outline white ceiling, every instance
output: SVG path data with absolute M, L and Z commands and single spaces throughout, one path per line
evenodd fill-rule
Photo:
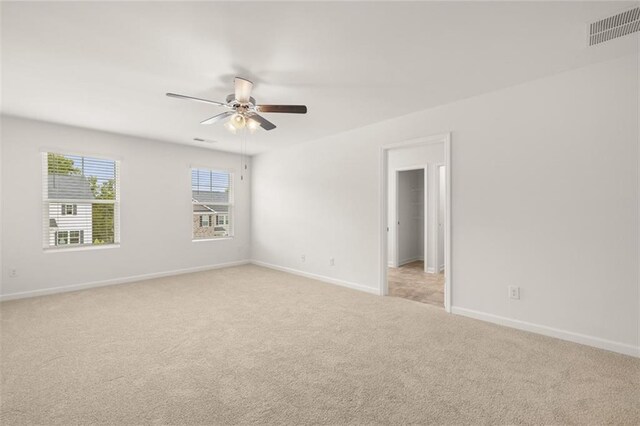
M 218 107 L 167 98 L 164 94 L 169 91 L 221 101 L 231 92 L 235 74 L 255 81 L 254 96 L 259 103 L 307 104 L 308 115 L 264 114 L 279 127 L 271 132 L 261 131 L 249 137 L 249 153 L 256 153 L 324 136 L 633 52 L 639 46 L 636 34 L 593 48 L 586 48 L 585 23 L 634 7 L 635 2 L 472 2 L 268 3 L 231 2 L 227 3 L 184 2 L 120 3 L 98 2 L 2 3 L 2 113 L 187 144 L 195 137 L 218 140 L 211 148 L 237 152 L 240 138 L 230 134 L 220 125 L 202 126 L 197 123 L 219 112 Z

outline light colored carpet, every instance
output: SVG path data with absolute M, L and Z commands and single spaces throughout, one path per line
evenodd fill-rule
M 640 360 L 452 315 L 434 307 L 399 298 L 375 296 L 255 266 L 244 266 L 10 302 L 1 303 L 2 381 L 0 422 L 4 425 L 31 424 L 390 424 L 417 423 L 456 424 L 638 424 L 640 420 Z

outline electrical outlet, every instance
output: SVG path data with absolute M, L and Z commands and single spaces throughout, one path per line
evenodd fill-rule
M 509 286 L 509 295 L 510 299 L 520 300 L 520 288 L 516 286 Z
M 9 269 L 9 277 L 14 278 L 18 276 L 17 269 Z
M 330 266 L 335 266 L 335 260 L 334 258 L 330 258 L 329 261 Z
M 301 262 L 304 262 L 302 263 L 306 262 L 306 256 L 307 255 L 303 254 L 301 256 Z

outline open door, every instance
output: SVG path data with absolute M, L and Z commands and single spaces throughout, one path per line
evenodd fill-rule
M 445 166 L 441 165 L 437 169 L 437 185 L 438 189 L 437 204 L 437 255 L 436 257 L 437 273 L 444 273 L 445 267 L 445 225 L 446 215 L 445 217 L 446 209 L 446 173 Z

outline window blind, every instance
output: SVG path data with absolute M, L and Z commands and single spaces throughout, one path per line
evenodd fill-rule
M 44 248 L 115 244 L 119 242 L 119 162 L 114 160 L 47 152 L 43 156 L 43 192 Z
M 233 236 L 233 180 L 231 172 L 194 168 L 191 171 L 192 211 L 193 239 L 198 240 Z

